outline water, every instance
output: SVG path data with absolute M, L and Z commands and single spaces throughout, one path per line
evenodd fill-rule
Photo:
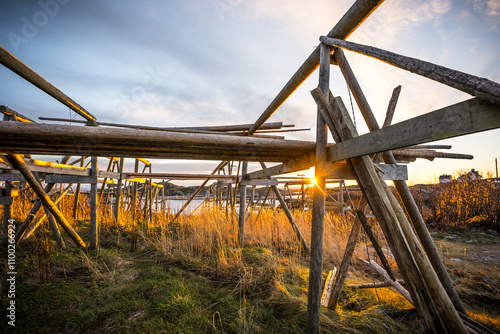
M 172 214 L 173 214 L 177 213 L 180 209 L 187 201 L 187 199 L 167 199 L 166 202 L 167 207 L 170 207 L 170 210 Z M 188 214 L 193 212 L 196 208 L 202 204 L 204 200 L 202 199 L 193 199 L 183 212 L 184 214 Z

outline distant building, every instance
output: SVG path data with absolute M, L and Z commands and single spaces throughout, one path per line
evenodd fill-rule
M 471 169 L 471 171 L 458 177 L 457 181 L 462 183 L 465 182 L 471 182 L 479 180 L 482 180 L 482 177 L 475 169 Z
M 447 183 L 451 183 L 452 181 L 452 176 L 450 175 L 444 174 L 439 177 L 439 183 L 442 184 Z

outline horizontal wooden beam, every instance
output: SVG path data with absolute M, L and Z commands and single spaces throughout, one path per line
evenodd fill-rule
M 207 133 L 214 132 L 248 131 L 253 124 L 226 125 L 214 126 L 186 127 L 160 127 L 140 125 L 104 122 L 96 122 L 97 125 L 102 126 L 121 127 L 126 128 L 147 130 L 160 131 L 183 132 L 201 132 L 206 131 Z M 86 124 L 86 121 L 76 120 L 64 118 L 39 117 L 39 120 L 48 121 L 65 122 L 81 124 Z M 270 123 L 266 123 L 262 125 L 261 129 L 269 129 L 267 130 L 280 129 L 283 127 L 294 127 L 294 125 L 285 125 L 281 122 L 274 122 Z M 295 129 L 290 131 L 296 131 Z M 1 112 L 1 105 L 0 110 Z
M 493 129 L 500 128 L 500 106 L 477 98 L 468 100 L 389 126 L 328 147 L 328 161 L 338 161 L 346 159 L 395 149 L 474 133 Z
M 315 165 L 315 161 L 314 156 L 308 155 L 301 158 L 293 159 L 282 164 L 246 174 L 248 179 L 257 179 L 300 171 L 308 169 Z M 407 170 L 406 166 L 402 165 L 376 164 L 377 168 L 381 171 L 383 180 L 407 180 L 408 178 Z M 330 173 L 325 177 L 328 179 L 334 179 L 351 180 L 355 179 L 350 169 L 345 162 L 329 162 L 325 167 Z
M 242 180 L 240 184 L 240 185 L 251 186 L 277 186 L 278 184 L 278 180 L 272 179 L 253 179 L 251 180 Z
M 82 167 L 73 166 L 39 160 L 24 158 L 24 161 L 27 167 L 33 172 L 38 172 L 54 174 L 59 174 L 81 176 L 86 176 L 90 175 L 90 171 Z M 12 174 L 19 174 L 20 172 L 15 170 L 15 168 L 10 161 L 5 158 L 5 156 L 0 155 L 0 162 L 3 169 L 12 170 Z M 9 123 L 12 124 L 24 124 L 22 123 Z
M 54 86 L 38 74 L 15 57 L 3 48 L 0 46 L 0 63 L 32 84 L 48 94 L 90 122 L 95 122 L 96 118 L 90 113 L 68 96 Z
M 88 156 L 92 155 L 101 156 L 126 157 L 154 157 L 174 159 L 180 158 L 184 159 L 261 161 L 282 162 L 314 151 L 315 143 L 303 141 L 217 135 L 211 134 L 197 134 L 162 132 L 130 129 L 116 129 L 93 127 L 79 127 L 63 125 L 22 123 L 18 122 L 0 122 L 0 132 L 3 136 L 0 146 L 0 152 L 8 152 L 40 154 L 63 154 Z
M 67 175 L 54 174 L 50 175 L 45 176 L 45 182 L 50 183 L 72 183 L 77 184 L 81 183 L 88 184 L 97 183 L 97 178 L 92 176 L 81 176 Z
M 204 179 L 225 179 L 236 180 L 236 175 L 228 175 L 206 174 L 194 174 L 172 173 L 141 173 L 123 172 L 123 178 L 126 179 L 138 177 L 142 178 L 161 179 L 189 180 Z
M 378 59 L 389 64 L 444 84 L 490 102 L 500 105 L 500 84 L 487 79 L 468 74 L 414 58 L 408 57 L 370 46 L 363 45 L 336 38 L 332 38 L 321 36 L 320 41 L 328 45 L 338 47 L 349 50 L 374 58 Z

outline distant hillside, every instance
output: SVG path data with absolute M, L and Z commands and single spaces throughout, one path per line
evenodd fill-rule
M 160 184 L 163 184 L 165 191 L 165 196 L 189 196 L 193 193 L 198 189 L 198 186 L 193 186 L 185 187 L 180 185 L 176 185 L 169 182 L 164 182 Z M 199 196 L 205 196 L 207 192 L 208 188 L 209 187 L 204 187 L 204 189 L 200 192 Z

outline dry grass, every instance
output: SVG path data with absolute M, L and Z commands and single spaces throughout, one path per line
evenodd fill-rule
M 101 252 L 87 254 L 76 251 L 68 240 L 69 252 L 76 252 L 71 260 L 54 261 L 55 247 L 47 228 L 41 228 L 35 235 L 35 244 L 29 243 L 25 261 L 31 273 L 43 282 L 53 282 L 58 277 L 72 277 L 78 272 L 100 284 L 110 286 L 110 293 L 130 288 L 144 277 L 146 269 L 137 265 L 136 253 L 144 261 L 143 257 L 152 258 L 154 268 L 173 267 L 180 269 L 179 276 L 189 274 L 225 290 L 226 294 L 211 301 L 201 309 L 193 309 L 205 318 L 205 308 L 211 310 L 209 326 L 215 332 L 265 332 L 266 326 L 263 319 L 275 319 L 277 313 L 290 323 L 293 332 L 301 332 L 305 325 L 308 270 L 308 256 L 303 252 L 301 244 L 284 213 L 279 210 L 265 209 L 260 212 L 249 210 L 245 227 L 245 249 L 238 248 L 237 215 L 229 210 L 207 205 L 199 208 L 194 214 L 181 216 L 173 223 L 169 212 L 154 214 L 148 223 L 141 214 L 134 214 L 133 210 L 121 210 L 119 222 L 115 221 L 110 207 L 100 208 Z M 377 297 L 373 289 L 358 291 L 345 288 L 337 312 L 325 311 L 321 321 L 324 332 L 363 332 L 372 325 L 374 332 L 384 332 L 386 320 L 394 332 L 419 332 L 417 325 L 384 319 L 378 309 Z M 328 211 L 325 220 L 325 233 L 324 264 L 325 272 L 340 265 L 352 224 L 352 218 L 344 219 L 333 211 Z M 67 196 L 59 204 L 61 210 L 84 240 L 88 240 L 88 225 L 89 207 L 87 199 L 82 195 L 77 215 L 73 220 L 73 196 Z M 357 257 L 367 258 L 367 251 L 372 259 L 376 258 L 372 247 L 361 234 L 346 284 L 368 282 L 373 278 L 356 262 Z M 402 297 L 390 288 L 377 289 L 382 304 L 393 309 L 401 309 L 411 307 Z M 293 215 L 306 240 L 310 241 L 311 211 L 295 210 Z M 13 205 L 13 215 L 19 223 L 31 206 L 31 195 L 26 193 Z M 482 323 L 498 328 L 498 316 L 483 312 L 474 305 L 470 310 L 471 316 Z M 126 321 L 146 318 L 156 311 L 147 310 L 147 305 L 122 315 Z M 191 291 L 174 292 L 172 302 L 181 305 L 195 305 Z M 102 332 L 113 332 L 119 328 L 117 317 L 113 322 L 102 325 Z M 383 247 L 387 249 L 382 233 L 375 222 L 370 222 Z M 465 287 L 471 291 L 471 280 L 458 281 Z M 489 199 L 482 202 L 489 204 L 494 195 L 481 193 Z M 468 207 L 460 212 L 478 213 Z M 395 267 L 394 258 L 388 253 L 389 262 Z M 435 210 L 443 214 L 452 208 Z M 462 188 L 456 194 L 466 194 Z M 182 284 L 182 289 L 191 289 Z M 433 203 L 437 207 L 445 204 Z M 110 250 L 108 256 L 101 255 Z M 227 308 L 216 308 L 226 304 Z

